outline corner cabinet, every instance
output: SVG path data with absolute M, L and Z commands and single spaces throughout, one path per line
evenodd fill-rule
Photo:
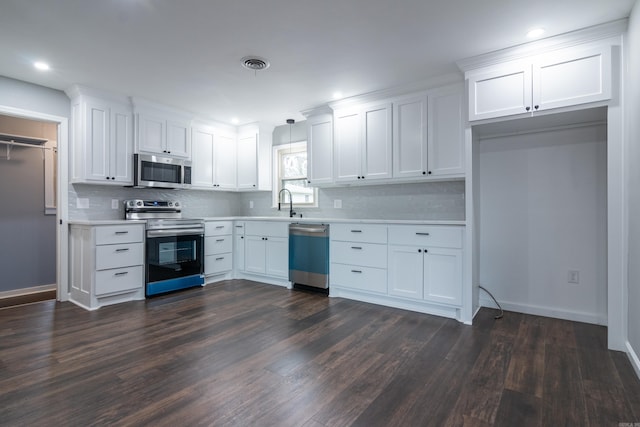
M 77 183 L 130 185 L 134 182 L 132 178 L 133 158 L 133 141 L 132 110 L 129 104 L 92 95 L 84 94 L 79 87 L 74 87 L 69 94 L 71 98 L 71 143 L 73 148 L 70 152 L 72 157 L 70 182 Z
M 137 224 L 107 225 L 83 225 L 71 224 L 70 229 L 69 252 L 70 286 L 69 299 L 81 307 L 91 310 L 107 305 L 128 301 L 144 299 L 144 223 Z
M 365 180 L 376 180 L 392 178 L 392 103 L 384 103 L 383 104 L 369 105 L 351 109 L 334 111 L 334 134 L 335 148 L 334 155 L 335 181 L 344 183 Z
M 514 61 L 494 66 L 473 70 L 465 73 L 468 81 L 469 121 L 474 121 L 521 114 L 533 114 L 537 111 L 541 111 L 607 100 L 611 98 L 612 71 L 611 46 L 575 47 L 562 49 L 549 54 L 535 56 L 526 60 Z

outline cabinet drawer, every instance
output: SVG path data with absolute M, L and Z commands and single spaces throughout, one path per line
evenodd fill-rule
M 332 263 L 330 271 L 330 286 L 337 286 L 365 291 L 380 293 L 387 293 L 387 269 L 348 265 Z
M 230 235 L 218 236 L 205 237 L 205 255 L 212 255 L 231 252 L 233 246 L 232 242 L 233 242 L 231 234 Z
M 331 238 L 333 240 L 340 241 L 357 242 L 380 243 L 382 244 L 387 243 L 387 226 L 381 225 L 359 224 L 332 224 L 330 232 Z
M 205 256 L 205 274 L 207 275 L 220 273 L 225 272 L 232 270 L 232 253 L 225 253 L 227 254 L 209 255 Z
M 96 272 L 95 293 L 97 295 L 111 294 L 137 290 L 143 287 L 144 281 L 144 277 L 143 266 L 134 266 L 136 267 L 121 268 L 117 269 L 103 270 Z
M 144 234 L 144 225 L 140 224 L 134 225 L 119 225 L 101 226 L 95 227 L 95 233 L 96 245 L 131 243 L 143 242 Z
M 144 243 L 131 243 L 127 244 L 101 245 L 96 247 L 96 270 L 101 270 L 139 265 L 143 265 L 144 261 Z
M 282 222 L 249 221 L 245 222 L 245 234 L 248 235 L 261 236 L 284 237 L 288 237 L 288 223 Z
M 330 252 L 332 262 L 354 265 L 383 268 L 387 268 L 387 246 L 383 244 L 360 243 L 335 241 L 331 243 Z
M 210 236 L 225 235 L 232 234 L 233 227 L 231 221 L 206 221 L 205 224 L 205 236 Z
M 389 226 L 389 244 L 451 248 L 461 248 L 462 244 L 463 228 L 454 226 Z

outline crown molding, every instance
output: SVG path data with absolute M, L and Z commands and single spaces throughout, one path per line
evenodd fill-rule
M 559 49 L 566 48 L 615 37 L 620 37 L 627 30 L 628 18 L 618 20 L 562 34 L 515 46 L 460 60 L 456 63 L 459 69 L 464 73 L 476 69 L 496 65 L 508 61 L 514 61 L 521 60 L 527 57 Z

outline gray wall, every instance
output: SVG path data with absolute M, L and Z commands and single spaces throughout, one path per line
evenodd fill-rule
M 0 292 L 56 283 L 56 215 L 45 215 L 44 174 L 44 164 L 42 152 L 35 148 L 13 147 L 8 160 L 5 145 L 0 145 L 0 200 L 4 201 L 0 207 L 0 264 Z M 0 116 L 0 132 L 56 140 L 57 136 L 57 125 L 50 123 L 45 123 L 4 116 Z
M 637 114 L 640 110 L 640 83 L 637 78 L 640 74 L 640 1 L 636 1 L 629 20 L 627 44 L 627 67 L 625 94 L 625 105 L 627 129 L 627 144 L 629 148 L 629 227 L 628 286 L 628 340 L 636 355 L 640 358 L 640 261 L 640 208 L 640 166 L 640 125 Z
M 8 106 L 16 108 L 69 118 L 70 116 L 70 100 L 63 92 L 49 88 L 29 83 L 0 76 L 0 105 Z

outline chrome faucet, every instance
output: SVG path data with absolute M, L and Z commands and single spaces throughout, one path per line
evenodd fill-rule
M 289 215 L 291 219 L 295 214 L 293 210 L 292 195 L 289 189 L 284 188 L 279 191 L 278 198 L 278 209 L 280 212 L 281 208 L 281 201 L 280 203 L 282 193 L 285 191 L 289 193 L 290 203 L 290 208 Z

